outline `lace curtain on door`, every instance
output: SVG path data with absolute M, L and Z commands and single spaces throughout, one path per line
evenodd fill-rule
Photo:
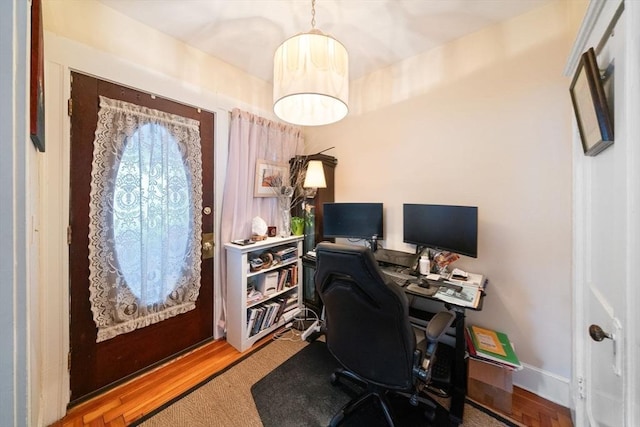
M 90 297 L 93 317 L 98 329 L 97 343 L 194 309 L 200 288 L 201 258 L 202 169 L 199 126 L 197 121 L 101 96 L 93 153 L 89 227 Z

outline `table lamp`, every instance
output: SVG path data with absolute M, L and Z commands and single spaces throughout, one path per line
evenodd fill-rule
M 318 188 L 327 188 L 323 164 L 321 160 L 311 160 L 308 162 L 303 187 L 305 190 L 305 198 L 303 201 L 303 208 L 305 217 L 304 248 L 305 252 L 315 249 L 315 206 L 309 201 L 316 196 Z

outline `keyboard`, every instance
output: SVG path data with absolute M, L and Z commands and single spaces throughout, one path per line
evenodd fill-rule
M 398 285 L 402 287 L 406 285 L 409 280 L 415 280 L 415 277 L 408 274 L 402 273 L 388 269 L 382 269 L 383 275 L 388 279 L 392 281 Z

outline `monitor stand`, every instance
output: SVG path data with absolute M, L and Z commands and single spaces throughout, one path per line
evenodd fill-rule
M 375 234 L 369 241 L 370 248 L 372 252 L 376 252 L 377 250 L 377 237 Z

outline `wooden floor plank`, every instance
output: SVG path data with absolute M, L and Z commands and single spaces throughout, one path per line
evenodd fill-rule
M 558 419 L 559 422 L 558 426 L 561 427 L 573 427 L 573 424 L 570 413 L 567 409 L 566 413 L 563 412 L 559 414 Z
M 106 425 L 109 427 L 126 427 L 128 424 L 125 420 L 123 416 L 121 416 L 113 420 Z

